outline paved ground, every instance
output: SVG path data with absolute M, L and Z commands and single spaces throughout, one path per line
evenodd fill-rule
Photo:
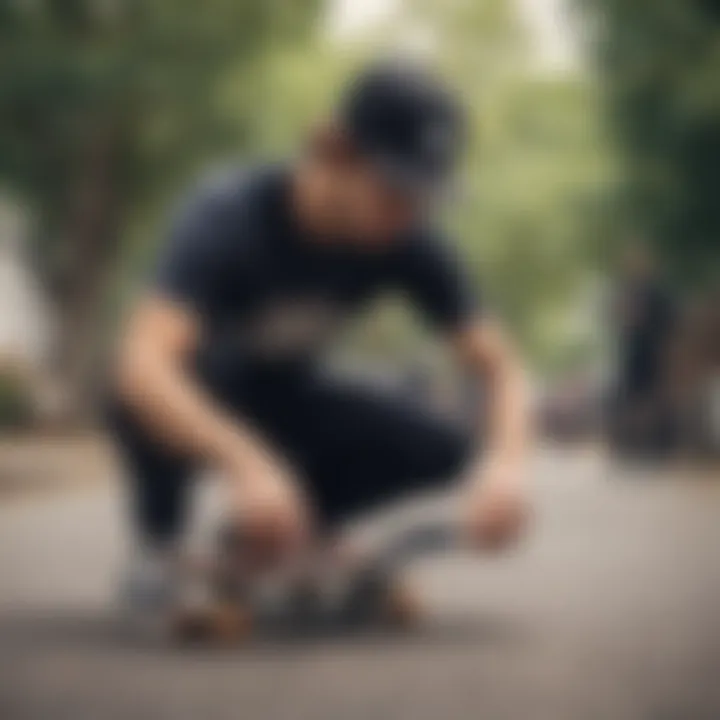
M 107 718 L 212 720 L 216 718 L 321 719 L 369 718 L 525 720 L 709 720 L 720 717 L 720 491 L 720 485 L 633 475 L 632 479 L 612 477 L 594 457 L 547 452 L 537 461 L 537 524 L 531 540 L 511 558 L 481 562 L 459 557 L 428 561 L 413 571 L 433 610 L 426 629 L 412 636 L 341 638 L 319 641 L 258 643 L 236 651 L 183 651 L 139 646 L 122 637 L 107 604 L 123 551 L 118 494 L 104 486 L 50 497 L 11 501 L 0 507 L 0 719 L 103 720 Z

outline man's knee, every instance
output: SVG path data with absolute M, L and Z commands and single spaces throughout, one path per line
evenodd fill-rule
M 438 423 L 421 446 L 416 449 L 423 467 L 423 475 L 450 480 L 460 475 L 470 458 L 474 447 L 469 434 L 461 428 L 448 423 Z

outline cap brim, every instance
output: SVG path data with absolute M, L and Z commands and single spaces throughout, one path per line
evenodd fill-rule
M 392 188 L 411 197 L 434 201 L 443 200 L 453 197 L 457 190 L 456 183 L 444 175 L 432 175 L 426 171 L 410 166 L 387 157 L 368 153 L 368 158 L 384 181 Z

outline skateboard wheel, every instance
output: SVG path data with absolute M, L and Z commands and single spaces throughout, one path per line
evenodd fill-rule
M 417 625 L 423 617 L 422 607 L 416 595 L 405 586 L 399 585 L 389 588 L 387 595 L 381 604 L 380 613 L 380 620 L 388 626 L 396 628 L 411 628 Z
M 182 612 L 175 620 L 173 624 L 173 635 L 179 640 L 184 642 L 216 644 L 232 644 L 240 642 L 247 638 L 251 633 L 253 625 L 251 614 L 243 607 L 228 604 L 224 604 L 210 608 Z

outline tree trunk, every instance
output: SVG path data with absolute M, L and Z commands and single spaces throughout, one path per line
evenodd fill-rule
M 118 134 L 112 125 L 98 126 L 86 145 L 78 166 L 76 181 L 72 186 L 65 215 L 65 226 L 61 238 L 57 288 L 53 294 L 56 328 L 51 359 L 51 373 L 62 398 L 58 410 L 58 421 L 75 425 L 90 422 L 96 413 L 102 370 L 102 320 L 107 308 L 107 295 L 117 254 L 122 208 L 122 201 L 118 175 L 120 143 Z

